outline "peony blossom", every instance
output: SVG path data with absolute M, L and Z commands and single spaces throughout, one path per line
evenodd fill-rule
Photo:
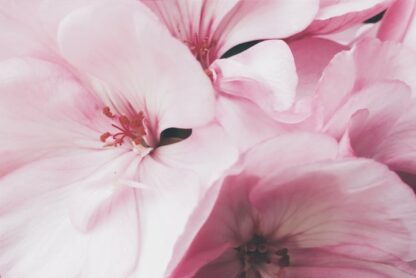
M 58 25 L 56 42 L 58 54 L 15 57 L 2 60 L 0 64 L 1 163 L 0 174 L 0 272 L 3 277 L 71 277 L 161 277 L 172 252 L 173 245 L 192 211 L 210 183 L 214 179 L 236 159 L 236 151 L 214 120 L 214 93 L 209 79 L 183 45 L 175 40 L 140 3 L 123 1 L 115 4 L 96 4 L 76 9 L 68 14 Z
M 301 133 L 292 133 L 260 144 L 247 153 L 239 167 L 221 179 L 217 185 L 217 198 L 208 197 L 191 220 L 184 236 L 178 244 L 176 253 L 184 255 L 170 277 L 245 277 L 249 278 L 260 277 L 352 277 L 414 277 L 416 270 L 402 261 L 415 258 L 416 198 L 399 178 L 382 165 L 368 160 L 352 159 L 333 160 L 337 154 L 337 144 L 326 136 Z M 308 142 L 313 142 L 317 148 L 310 148 Z

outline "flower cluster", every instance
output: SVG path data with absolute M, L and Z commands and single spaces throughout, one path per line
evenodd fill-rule
M 0 0 L 0 277 L 5 278 L 225 278 L 412 278 L 416 274 L 416 0 Z

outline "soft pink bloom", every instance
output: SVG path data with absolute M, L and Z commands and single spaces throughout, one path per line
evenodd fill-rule
M 318 1 L 306 1 L 270 0 L 262 1 L 230 0 L 226 1 L 196 0 L 149 1 L 143 0 L 165 24 L 172 34 L 186 44 L 212 80 L 217 92 L 217 118 L 237 146 L 244 151 L 261 141 L 278 135 L 286 131 L 285 122 L 297 122 L 305 118 L 304 103 L 294 104 L 296 92 L 297 78 L 293 57 L 287 45 L 282 41 L 264 41 L 237 55 L 226 59 L 219 59 L 230 48 L 244 42 L 268 39 L 276 39 L 289 37 L 303 30 L 314 19 L 318 6 Z
M 416 272 L 402 260 L 415 259 L 416 199 L 408 187 L 404 185 L 396 175 L 380 164 L 365 159 L 347 159 L 332 161 L 337 155 L 337 143 L 326 136 L 303 133 L 292 133 L 260 144 L 247 153 L 239 166 L 219 181 L 193 216 L 184 235 L 178 243 L 175 254 L 183 256 L 172 272 L 170 277 L 184 278 L 189 277 L 260 277 L 313 278 L 332 277 L 365 278 L 386 277 L 397 278 L 414 277 Z M 178 257 L 174 257 L 172 265 L 176 264 Z
M 296 1 L 286 0 L 265 0 L 261 1 L 241 0 L 170 0 L 164 1 L 140 0 L 152 9 L 155 13 L 165 24 L 172 34 L 187 45 L 205 70 L 211 63 L 222 56 L 227 50 L 241 43 L 257 40 L 283 38 L 288 37 L 304 29 L 312 20 L 316 13 L 318 6 L 318 0 L 300 0 Z
M 213 88 L 210 81 L 186 47 L 174 39 L 140 3 L 123 1 L 116 4 L 106 3 L 87 6 L 73 11 L 57 24 L 56 50 L 61 57 L 27 56 L 4 59 L 0 64 L 0 119 L 2 130 L 0 153 L 0 272 L 3 277 L 129 277 L 133 273 L 139 277 L 161 277 L 172 252 L 174 242 L 181 233 L 188 218 L 209 184 L 236 159 L 236 151 L 225 136 L 222 128 L 213 122 L 215 109 Z M 186 129 L 184 136 L 165 134 L 171 128 Z

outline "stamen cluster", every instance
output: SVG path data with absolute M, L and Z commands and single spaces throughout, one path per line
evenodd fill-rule
M 134 143 L 132 144 L 147 146 L 143 138 L 146 134 L 144 125 L 143 124 L 144 116 L 142 112 L 129 117 L 125 115 L 116 115 L 112 113 L 109 107 L 103 107 L 103 114 L 115 122 L 117 122 L 110 125 L 120 131 L 115 133 L 111 133 L 107 131 L 100 136 L 100 141 L 101 141 L 107 144 L 104 146 L 112 146 L 116 147 L 122 145 L 127 137 Z M 113 140 L 108 140 L 111 138 Z

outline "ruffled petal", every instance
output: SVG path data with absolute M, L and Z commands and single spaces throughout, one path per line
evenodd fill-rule
M 239 54 L 230 58 L 217 60 L 211 67 L 216 73 L 215 84 L 219 91 L 236 96 L 245 98 L 255 103 L 265 111 L 272 115 L 276 111 L 286 110 L 292 106 L 296 94 L 297 76 L 293 57 L 290 50 L 284 42 L 271 40 L 262 42 Z
M 321 1 L 319 12 L 313 22 L 300 36 L 333 33 L 341 31 L 356 24 L 359 24 L 385 10 L 394 1 L 390 0 L 355 0 L 351 1 L 347 0 L 338 1 L 334 0 L 329 0 L 327 1 Z
M 299 82 L 297 88 L 297 98 L 314 94 L 319 80 L 320 79 L 325 68 L 336 54 L 349 48 L 329 40 L 318 38 L 304 38 L 306 39 L 296 40 L 288 44 L 293 54 L 295 60 L 297 73 L 299 78 Z
M 284 38 L 292 35 L 303 30 L 313 19 L 318 9 L 318 1 L 314 0 L 301 0 L 297 1 L 283 0 L 245 1 L 239 1 L 239 2 L 226 16 L 217 31 L 219 39 L 219 53 L 223 54 L 232 47 L 241 43 L 251 41 L 263 39 Z

